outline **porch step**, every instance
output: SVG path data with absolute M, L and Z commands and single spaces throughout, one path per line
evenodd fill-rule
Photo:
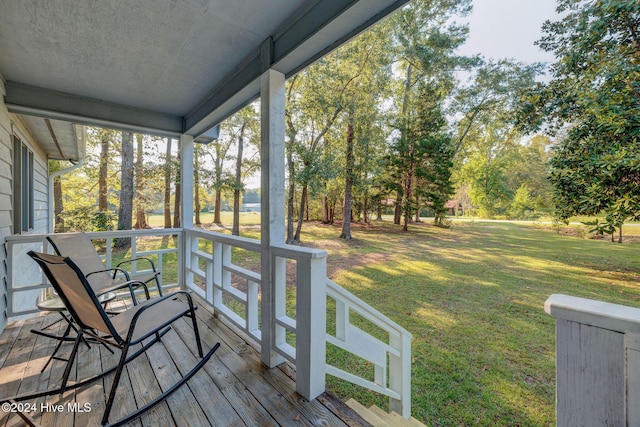
M 381 409 L 374 405 L 368 408 L 353 399 L 349 399 L 346 404 L 359 414 L 363 419 L 375 427 L 426 427 L 424 424 L 412 417 L 407 420 L 395 412 L 387 413 Z

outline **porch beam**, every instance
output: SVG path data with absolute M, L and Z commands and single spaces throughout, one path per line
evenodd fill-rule
M 282 73 L 288 78 L 295 74 L 408 2 L 410 0 L 398 0 L 384 7 L 385 2 L 381 2 L 377 5 L 359 0 L 333 0 L 331 1 L 319 1 L 299 11 L 283 23 L 268 40 L 272 43 L 272 54 L 268 63 L 264 63 L 264 46 L 258 46 L 233 70 L 197 104 L 197 106 L 184 117 L 185 133 L 198 135 L 217 124 L 257 98 L 261 92 L 260 76 L 267 69 L 272 68 Z M 380 9 L 371 17 L 371 7 Z
M 274 367 L 284 362 L 284 358 L 276 353 L 274 349 L 275 338 L 275 314 L 274 287 L 276 270 L 273 264 L 272 245 L 285 244 L 285 218 L 284 214 L 285 198 L 285 150 L 284 146 L 285 126 L 285 77 L 283 73 L 271 69 L 264 72 L 261 77 L 261 144 L 260 148 L 261 166 L 261 255 L 262 297 L 261 304 L 262 328 L 261 359 L 264 364 L 270 367 Z
M 6 89 L 5 103 L 9 111 L 14 113 L 72 122 L 86 125 L 107 127 L 154 135 L 179 137 L 183 132 L 183 126 L 182 117 L 172 115 L 99 100 L 44 88 L 9 81 L 5 83 Z

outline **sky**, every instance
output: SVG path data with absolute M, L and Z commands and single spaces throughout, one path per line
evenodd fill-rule
M 500 59 L 505 58 L 511 58 L 524 62 L 553 62 L 553 56 L 532 44 L 542 36 L 541 29 L 542 23 L 548 19 L 553 21 L 558 20 L 555 12 L 556 0 L 473 0 L 473 13 L 468 17 L 470 28 L 470 35 L 468 41 L 461 49 L 461 53 L 469 55 L 479 53 L 488 58 Z

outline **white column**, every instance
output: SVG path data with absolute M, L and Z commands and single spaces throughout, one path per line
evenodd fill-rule
M 180 159 L 181 207 L 181 221 L 182 229 L 193 229 L 193 202 L 194 192 L 193 171 L 194 145 L 193 136 L 182 134 L 179 141 Z M 186 233 L 182 233 L 183 237 L 182 242 L 182 264 L 179 270 L 179 283 L 183 289 L 185 286 L 185 281 L 193 281 L 193 275 L 188 268 L 192 264 L 191 253 L 192 243 L 191 239 Z
M 260 150 L 261 160 L 261 263 L 262 297 L 261 304 L 262 328 L 261 359 L 263 363 L 270 367 L 276 366 L 285 360 L 273 350 L 275 341 L 274 294 L 275 271 L 271 249 L 272 245 L 285 243 L 285 219 L 284 215 L 285 207 L 285 148 L 284 144 L 285 130 L 285 78 L 283 74 L 274 70 L 266 70 L 261 77 L 261 146 Z
M 194 153 L 194 144 L 192 135 L 180 135 L 179 145 L 181 154 L 181 207 L 181 220 L 182 228 L 193 228 L 193 219 L 194 183 L 193 179 L 194 171 L 193 165 Z

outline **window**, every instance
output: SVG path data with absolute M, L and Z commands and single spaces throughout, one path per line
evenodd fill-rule
M 14 202 L 13 204 L 14 234 L 19 234 L 34 228 L 34 194 L 33 187 L 34 173 L 33 175 L 34 163 L 33 152 L 14 134 L 13 145 L 13 165 L 14 169 L 13 178 L 13 194 Z

